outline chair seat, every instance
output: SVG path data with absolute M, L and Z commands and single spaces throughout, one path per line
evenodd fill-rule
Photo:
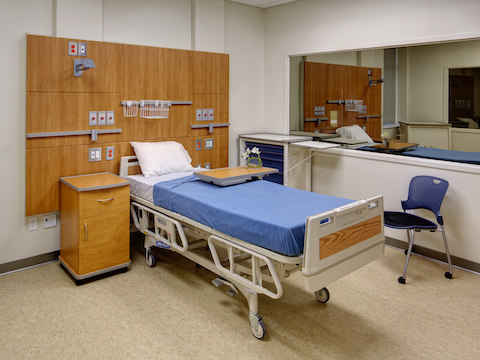
M 437 225 L 434 223 L 424 218 L 411 214 L 403 212 L 398 212 L 384 211 L 384 222 L 385 226 L 392 228 L 399 229 L 429 229 L 433 230 L 437 229 Z

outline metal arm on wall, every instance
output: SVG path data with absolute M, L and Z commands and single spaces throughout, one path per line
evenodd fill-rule
M 69 136 L 87 135 L 91 135 L 91 140 L 96 142 L 98 134 L 110 134 L 121 133 L 123 129 L 91 129 L 93 130 L 70 131 L 56 132 L 34 133 L 27 133 L 27 139 L 32 138 L 58 137 Z

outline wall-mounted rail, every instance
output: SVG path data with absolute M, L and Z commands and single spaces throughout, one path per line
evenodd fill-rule
M 60 137 L 67 136 L 90 135 L 92 141 L 97 141 L 97 134 L 110 134 L 121 133 L 123 129 L 94 129 L 90 130 L 70 131 L 55 132 L 33 133 L 27 133 L 27 139 L 32 138 Z
M 213 123 L 210 123 L 208 124 L 190 125 L 192 129 L 204 128 L 208 128 L 209 132 L 209 133 L 213 133 L 213 128 L 218 127 L 226 127 L 230 126 L 230 123 L 221 123 L 217 124 Z

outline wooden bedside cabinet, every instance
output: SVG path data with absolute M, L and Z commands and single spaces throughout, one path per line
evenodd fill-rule
M 75 279 L 78 285 L 83 279 L 118 269 L 126 268 L 130 263 L 130 222 L 129 209 L 130 205 L 129 182 L 119 176 L 109 173 L 100 173 L 60 178 L 61 186 L 60 198 L 61 222 L 61 243 L 59 260 Z

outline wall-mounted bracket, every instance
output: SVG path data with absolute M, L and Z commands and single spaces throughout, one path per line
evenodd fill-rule
M 371 118 L 380 118 L 384 116 L 382 115 L 360 115 L 362 116 L 357 116 L 357 119 L 365 119 L 367 121 Z
M 305 117 L 304 122 L 317 122 L 318 125 L 320 125 L 322 121 L 328 121 L 329 119 L 329 117 L 318 117 L 316 118 L 306 118 Z
M 34 133 L 27 133 L 27 139 L 32 138 L 38 138 L 55 137 L 68 136 L 91 135 L 91 141 L 97 141 L 97 134 L 108 134 L 121 133 L 123 129 L 94 129 L 92 130 L 72 131 L 56 132 Z
M 193 129 L 203 128 L 207 128 L 209 129 L 209 133 L 213 133 L 213 128 L 218 127 L 226 127 L 230 126 L 230 123 L 222 123 L 218 124 L 210 123 L 208 124 L 191 125 L 192 130 Z

